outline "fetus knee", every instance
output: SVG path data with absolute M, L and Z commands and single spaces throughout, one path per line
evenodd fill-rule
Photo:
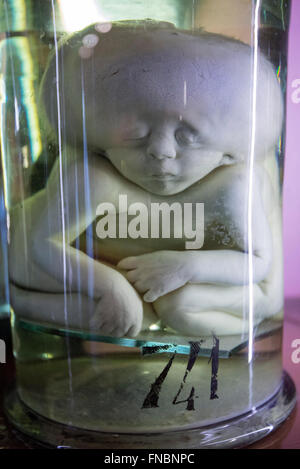
M 186 286 L 179 289 L 160 298 L 152 304 L 157 314 L 164 324 L 179 333 L 189 336 L 196 337 L 216 335 L 218 336 L 225 335 L 242 334 L 247 326 L 244 320 L 227 312 L 217 310 L 212 307 L 208 309 L 204 309 L 199 298 L 192 298 L 191 296 L 193 289 Z

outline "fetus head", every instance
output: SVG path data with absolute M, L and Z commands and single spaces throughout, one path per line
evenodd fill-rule
M 95 25 L 75 35 L 63 43 L 59 50 L 58 64 L 64 63 L 58 81 L 54 82 L 58 63 L 52 58 L 43 80 L 42 95 L 47 116 L 53 128 L 57 127 L 57 108 L 54 104 L 59 89 L 61 115 L 64 119 L 66 139 L 69 145 L 84 139 L 91 150 L 105 155 L 123 176 L 151 193 L 169 195 L 181 192 L 206 176 L 220 166 L 246 162 L 255 136 L 255 158 L 262 158 L 276 145 L 282 126 L 282 100 L 280 88 L 273 68 L 261 55 L 253 56 L 249 46 L 222 36 L 205 33 L 189 34 L 166 25 L 131 25 L 126 23 L 113 25 L 109 32 L 101 33 Z M 257 82 L 253 81 L 253 66 L 257 71 Z

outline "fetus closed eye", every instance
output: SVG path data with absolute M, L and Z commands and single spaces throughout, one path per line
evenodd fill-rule
M 176 139 L 179 145 L 185 146 L 183 145 L 201 146 L 201 137 L 194 132 L 190 130 L 181 128 L 176 131 Z

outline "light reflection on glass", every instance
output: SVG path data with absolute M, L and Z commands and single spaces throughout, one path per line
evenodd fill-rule
M 79 30 L 92 23 L 99 21 L 105 22 L 107 20 L 101 11 L 99 4 L 100 2 L 93 0 L 85 0 L 84 8 L 82 8 L 82 0 L 58 0 L 58 7 L 59 7 L 63 23 L 65 27 L 66 31 L 70 32 Z

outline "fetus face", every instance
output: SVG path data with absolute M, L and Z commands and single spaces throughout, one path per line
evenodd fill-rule
M 113 145 L 105 150 L 108 158 L 121 174 L 149 192 L 160 195 L 169 195 L 179 193 L 201 179 L 221 164 L 223 157 L 222 152 L 216 150 L 203 141 L 198 129 L 190 126 L 185 122 L 171 117 L 165 117 L 164 122 L 160 122 L 160 118 L 145 119 L 143 125 L 129 127 L 124 136 L 124 144 Z
M 117 103 L 104 115 L 109 115 L 109 123 L 102 122 L 100 115 L 98 120 L 101 124 L 101 131 L 93 133 L 89 130 L 89 140 L 95 149 L 103 149 L 111 162 L 123 176 L 149 192 L 160 195 L 169 195 L 179 193 L 201 179 L 220 165 L 229 162 L 233 159 L 226 155 L 226 146 L 215 142 L 214 135 L 223 123 L 217 117 L 211 118 L 211 104 L 205 99 L 192 99 L 189 104 L 184 105 L 184 82 L 180 94 L 182 102 L 177 98 L 180 84 L 173 85 L 175 89 L 169 88 L 169 94 L 165 94 L 158 99 L 143 97 L 140 93 L 137 100 L 137 92 L 145 90 L 147 83 L 141 78 L 132 89 L 128 83 L 126 89 L 126 109 Z

